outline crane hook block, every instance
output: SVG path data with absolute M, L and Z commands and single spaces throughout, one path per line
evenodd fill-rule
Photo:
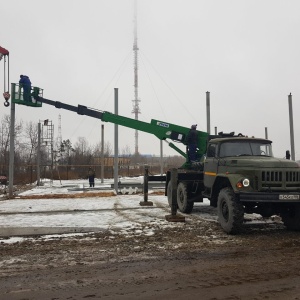
M 10 98 L 10 96 L 9 92 L 4 92 L 3 95 L 4 98 L 7 102 Z
M 7 101 L 10 99 L 10 95 L 9 92 L 4 92 L 3 94 L 4 100 L 5 98 L 4 106 L 7 107 L 11 104 Z

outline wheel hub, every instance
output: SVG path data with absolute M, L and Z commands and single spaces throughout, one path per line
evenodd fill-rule
M 223 202 L 222 205 L 222 215 L 225 220 L 228 221 L 229 217 L 229 211 L 228 206 L 226 202 Z

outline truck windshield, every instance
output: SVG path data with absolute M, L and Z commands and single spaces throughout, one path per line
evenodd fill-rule
M 234 142 L 225 142 L 220 145 L 219 157 L 238 156 L 273 156 L 272 151 L 271 144 L 269 143 L 263 143 L 260 141 L 236 141 Z

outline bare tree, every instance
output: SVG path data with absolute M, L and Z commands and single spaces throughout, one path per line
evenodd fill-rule
M 122 148 L 121 153 L 122 156 L 125 157 L 131 157 L 132 153 L 130 148 L 127 144 L 126 146 Z
M 9 156 L 10 135 L 10 116 L 8 115 L 4 115 L 1 121 L 1 128 L 0 149 L 0 154 L 1 162 L 2 162 L 4 166 L 8 166 Z M 21 141 L 19 138 L 22 128 L 22 121 L 15 123 L 15 149 L 18 149 L 19 146 Z
M 98 142 L 93 148 L 92 154 L 93 152 L 94 157 L 100 157 L 102 153 L 101 152 L 102 147 L 101 142 Z M 105 142 L 104 145 L 104 157 L 108 157 L 112 155 L 112 144 L 111 146 L 110 142 Z
M 88 140 L 84 137 L 78 137 L 78 139 L 74 146 L 75 154 L 74 152 L 76 164 L 77 163 L 80 164 L 90 164 L 92 160 L 93 155 L 92 154 L 92 149 L 89 145 L 89 144 Z
M 38 125 L 31 121 L 26 123 L 24 133 L 27 149 L 28 156 L 27 157 L 27 163 L 31 164 L 32 162 L 33 164 L 33 157 L 36 152 L 38 140 Z
M 67 140 L 63 140 L 60 148 L 61 158 L 62 162 L 65 163 L 70 164 L 71 162 L 71 156 L 74 151 L 75 151 L 70 140 L 68 138 Z
M 113 151 L 112 150 L 112 144 L 111 146 L 110 142 L 105 142 L 104 145 L 104 155 L 105 157 L 109 157 L 112 156 Z

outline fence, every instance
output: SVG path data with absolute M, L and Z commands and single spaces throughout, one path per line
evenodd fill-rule
M 40 168 L 40 178 L 47 178 L 55 180 L 60 180 L 83 179 L 87 178 L 88 170 L 90 166 L 95 170 L 96 178 L 101 178 L 101 166 L 97 165 L 61 165 L 53 167 L 49 165 L 42 165 Z M 37 181 L 37 165 L 14 165 L 14 184 L 24 184 L 33 183 Z M 119 166 L 118 171 L 119 176 L 124 177 L 129 177 L 144 176 L 145 169 L 144 165 L 129 165 L 127 166 Z M 104 166 L 104 178 L 114 178 L 114 168 L 111 166 Z M 161 167 L 158 165 L 147 165 L 149 170 L 149 175 L 158 175 L 161 171 Z M 6 166 L 0 165 L 0 175 L 8 176 L 8 167 Z M 172 166 L 166 166 L 163 171 L 165 172 Z

